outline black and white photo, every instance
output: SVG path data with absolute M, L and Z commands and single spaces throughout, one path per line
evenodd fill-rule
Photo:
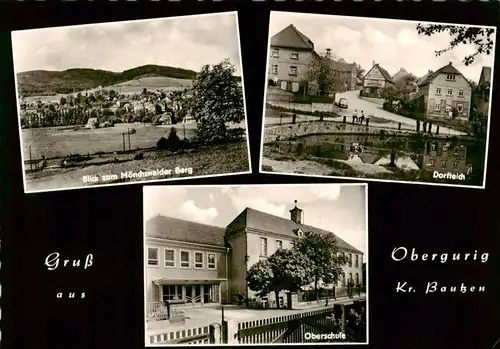
M 454 24 L 285 12 L 271 12 L 261 157 L 260 172 L 331 177 L 342 177 L 451 186 L 485 188 L 493 68 L 495 49 L 496 28 Z
M 339 344 L 368 343 L 367 270 L 367 184 L 311 184 L 278 185 L 210 186 L 145 186 L 143 191 L 144 219 L 144 259 L 145 327 L 146 345 L 177 345 L 200 344 L 206 345 L 287 344 Z
M 12 32 L 12 42 L 24 176 L 25 192 L 49 191 L 157 180 L 170 180 L 231 174 L 248 173 L 250 169 L 237 12 L 211 14 L 24 30 Z

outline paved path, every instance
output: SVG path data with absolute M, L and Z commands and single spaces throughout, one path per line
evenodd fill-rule
M 148 328 L 147 333 L 148 336 L 169 332 L 207 326 L 214 322 L 221 323 L 221 310 L 220 306 L 208 306 L 201 308 L 190 308 L 188 305 L 184 310 L 187 318 L 185 324 L 171 324 L 167 321 L 162 321 L 157 328 Z M 304 312 L 306 310 L 316 310 L 325 308 L 325 300 L 318 302 L 303 303 L 293 309 L 249 309 L 244 307 L 228 306 L 224 308 L 225 320 L 242 321 L 250 321 L 287 315 Z M 330 299 L 329 306 L 336 304 L 349 304 L 356 300 L 366 300 L 366 294 L 362 293 L 360 298 L 356 294 L 353 298 L 343 297 L 336 300 Z
M 343 111 L 342 114 L 352 118 L 355 109 L 359 114 L 361 110 L 364 112 L 365 117 L 373 116 L 410 126 L 414 129 L 416 128 L 416 121 L 413 119 L 389 112 L 383 109 L 381 105 L 376 103 L 361 99 L 359 96 L 359 90 L 354 91 L 349 91 L 336 94 L 336 102 L 341 98 L 347 98 L 349 107 L 348 109 Z M 465 133 L 448 128 L 440 126 L 440 134 L 453 135 L 466 135 Z

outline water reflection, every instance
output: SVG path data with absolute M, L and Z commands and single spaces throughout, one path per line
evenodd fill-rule
M 412 137 L 357 135 L 312 135 L 298 138 L 292 140 L 277 142 L 277 146 L 283 151 L 299 154 L 306 154 L 323 158 L 331 158 L 342 160 L 347 163 L 360 163 L 384 166 L 389 165 L 395 166 L 402 170 L 424 170 L 471 175 L 481 175 L 483 171 L 485 146 L 477 143 L 460 141 L 453 139 L 427 139 L 417 136 Z

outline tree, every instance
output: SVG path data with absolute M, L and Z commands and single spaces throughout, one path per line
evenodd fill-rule
M 197 122 L 196 137 L 198 142 L 203 144 L 224 143 L 234 135 L 228 129 L 228 123 L 240 123 L 245 119 L 242 90 L 234 76 L 235 66 L 230 63 L 229 58 L 220 63 L 212 66 L 207 65 L 203 66 L 196 78 L 190 91 L 190 111 Z
M 473 63 L 477 55 L 482 54 L 490 55 L 492 53 L 494 46 L 494 41 L 495 29 L 490 28 L 472 27 L 468 27 L 456 25 L 423 24 L 422 24 L 418 24 L 416 28 L 418 33 L 428 36 L 443 32 L 447 32 L 451 36 L 451 40 L 447 48 L 435 51 L 437 57 L 453 49 L 462 44 L 473 44 L 476 48 L 476 52 L 468 55 L 463 59 L 463 63 L 467 66 Z
M 342 268 L 347 262 L 347 258 L 340 250 L 340 248 L 334 235 L 329 233 L 324 234 L 313 232 L 306 232 L 303 237 L 297 241 L 294 248 L 307 257 L 310 262 L 311 272 L 314 283 L 314 289 L 318 300 L 319 300 L 318 285 L 319 281 L 335 284 L 339 279 L 342 272 Z
M 247 275 L 247 280 L 249 289 L 256 292 L 259 297 L 265 297 L 269 292 L 274 292 L 276 298 L 277 306 L 279 309 L 279 292 L 285 290 L 292 292 L 299 290 L 301 286 L 309 283 L 312 281 L 311 277 L 310 262 L 307 257 L 296 250 L 284 249 L 280 249 L 266 260 L 260 261 L 251 267 Z
M 186 116 L 188 112 L 189 102 L 189 97 L 186 91 L 172 91 L 169 95 L 167 100 L 164 103 L 165 112 L 169 115 L 172 124 L 176 124 L 183 121 Z
M 320 95 L 329 95 L 332 91 L 338 77 L 338 73 L 334 68 L 331 58 L 326 55 L 320 56 L 312 60 L 310 69 L 309 74 L 309 80 L 314 82 L 317 84 Z
M 155 106 L 155 115 L 159 115 L 163 113 L 163 110 L 160 104 L 156 103 Z
M 67 101 L 65 97 L 63 95 L 60 99 L 60 105 L 63 106 L 67 103 Z
M 357 78 L 362 80 L 364 78 L 365 70 L 366 69 L 364 69 L 358 64 L 356 64 L 356 66 Z

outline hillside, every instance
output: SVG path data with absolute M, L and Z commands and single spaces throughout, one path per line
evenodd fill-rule
M 139 78 L 154 77 L 162 77 L 185 80 L 193 80 L 196 76 L 196 72 L 191 70 L 166 66 L 146 65 L 121 72 L 115 72 L 103 70 L 91 69 L 71 69 L 63 71 L 47 71 L 41 70 L 22 72 L 17 74 L 17 82 L 20 94 L 25 97 L 37 95 L 38 96 L 72 93 L 74 91 L 84 90 L 114 85 L 135 80 Z

